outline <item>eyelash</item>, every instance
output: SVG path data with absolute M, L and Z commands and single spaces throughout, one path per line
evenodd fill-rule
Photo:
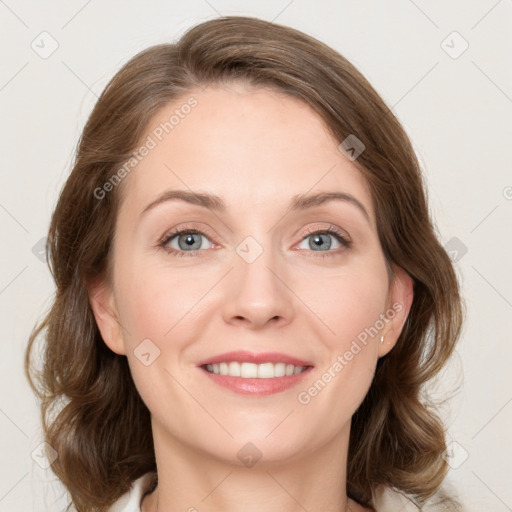
M 172 231 L 172 232 L 165 234 L 158 244 L 158 247 L 163 249 L 170 254 L 179 257 L 197 257 L 197 253 L 203 252 L 201 250 L 187 251 L 183 251 L 169 248 L 167 244 L 175 237 L 184 234 L 199 234 L 209 238 L 209 235 L 193 227 L 183 226 Z M 308 230 L 304 233 L 300 242 L 304 241 L 307 237 L 317 234 L 328 234 L 333 236 L 343 246 L 348 249 L 352 246 L 352 241 L 347 238 L 343 233 L 333 226 L 328 227 L 330 228 Z M 324 258 L 338 254 L 338 250 L 330 251 L 318 251 L 319 254 L 316 254 L 312 257 L 317 257 Z

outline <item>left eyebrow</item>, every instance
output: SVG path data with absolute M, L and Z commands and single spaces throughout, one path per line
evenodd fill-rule
M 359 211 L 363 214 L 367 221 L 371 224 L 370 217 L 365 207 L 357 198 L 350 194 L 343 192 L 322 192 L 314 194 L 300 194 L 293 197 L 289 207 L 293 211 L 306 209 L 321 205 L 327 202 L 334 201 L 344 201 L 356 206 Z
M 164 192 L 144 208 L 141 215 L 161 204 L 170 201 L 182 201 L 191 204 L 200 206 L 213 211 L 224 212 L 228 209 L 226 203 L 220 196 L 208 193 L 193 192 L 184 190 L 169 190 Z M 298 211 L 316 207 L 331 201 L 342 201 L 347 202 L 353 205 L 363 214 L 367 221 L 371 224 L 370 216 L 362 203 L 355 197 L 350 194 L 343 192 L 321 192 L 313 194 L 300 194 L 293 196 L 288 207 L 292 211 Z

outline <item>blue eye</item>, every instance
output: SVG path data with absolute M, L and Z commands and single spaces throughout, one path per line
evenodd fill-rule
M 336 247 L 332 250 L 331 250 L 332 243 L 330 239 L 334 238 L 342 247 L 349 248 L 352 243 L 344 234 L 333 226 L 332 226 L 327 229 L 317 229 L 309 232 L 303 237 L 302 242 L 303 242 L 309 238 L 310 240 L 307 249 L 311 249 L 313 252 L 326 253 L 328 254 L 320 254 L 314 256 L 324 257 L 339 253 Z
M 332 243 L 328 238 L 334 238 L 342 247 L 350 247 L 351 241 L 335 228 L 332 227 L 328 229 L 315 230 L 304 236 L 302 242 L 311 237 L 309 248 L 315 252 L 335 252 L 330 250 Z M 323 249 L 327 249 L 317 251 L 316 248 Z
M 209 245 L 204 246 L 202 239 L 210 240 L 205 234 L 196 229 L 185 226 L 177 229 L 164 236 L 158 246 L 163 248 L 170 254 L 180 257 L 188 257 L 199 256 L 199 252 L 201 252 L 213 245 L 211 241 Z M 331 251 L 332 242 L 328 239 L 333 238 L 342 246 L 346 249 L 352 246 L 352 241 L 347 238 L 342 232 L 332 226 L 327 229 L 319 229 L 306 232 L 302 238 L 301 243 L 311 237 L 309 247 L 305 250 L 311 250 L 311 252 L 322 253 L 314 256 L 324 257 L 339 254 L 340 246 Z M 175 238 L 177 241 L 177 247 L 171 245 Z
M 201 250 L 203 250 L 201 237 L 205 237 L 205 235 L 197 230 L 188 228 L 181 228 L 174 231 L 165 237 L 162 241 L 160 245 L 170 253 L 179 256 L 193 256 L 193 254 L 186 254 L 191 253 Z M 177 240 L 178 248 L 170 246 L 170 243 L 176 238 Z

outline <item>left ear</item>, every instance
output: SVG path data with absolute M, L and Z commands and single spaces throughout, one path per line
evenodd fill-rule
M 384 327 L 379 335 L 379 357 L 386 355 L 394 347 L 397 342 L 409 313 L 412 303 L 414 294 L 413 290 L 414 286 L 414 282 L 411 276 L 404 270 L 400 267 L 394 267 L 394 276 L 391 280 L 388 293 L 387 308 L 385 315 L 388 319 Z M 380 336 L 384 336 L 384 342 L 380 343 Z

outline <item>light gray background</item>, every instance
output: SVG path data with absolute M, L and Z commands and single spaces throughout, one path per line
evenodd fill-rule
M 136 52 L 153 44 L 172 41 L 197 22 L 226 14 L 252 15 L 298 28 L 336 48 L 361 70 L 401 120 L 409 134 L 426 172 L 431 210 L 442 241 L 459 247 L 457 266 L 467 305 L 467 322 L 455 356 L 441 378 L 435 395 L 442 399 L 455 385 L 463 385 L 457 395 L 442 409 L 452 444 L 450 482 L 458 489 L 468 511 L 492 510 L 498 512 L 512 510 L 511 463 L 512 380 L 511 376 L 512 282 L 510 267 L 512 259 L 512 180 L 510 150 L 512 143 L 512 0 L 452 1 L 400 0 L 386 1 L 279 1 L 190 0 L 186 2 L 73 0 L 39 2 L 0 0 L 1 58 L 0 78 L 1 146 L 0 229 L 3 247 L 0 253 L 0 308 L 2 337 L 0 427 L 1 437 L 0 512 L 62 510 L 65 501 L 56 502 L 64 489 L 47 483 L 54 480 L 52 471 L 40 466 L 39 410 L 22 373 L 23 354 L 30 329 L 48 305 L 54 288 L 47 266 L 37 256 L 37 244 L 46 233 L 50 215 L 70 167 L 71 158 L 86 117 L 108 80 Z M 47 59 L 39 55 L 50 50 L 53 38 L 59 46 Z

